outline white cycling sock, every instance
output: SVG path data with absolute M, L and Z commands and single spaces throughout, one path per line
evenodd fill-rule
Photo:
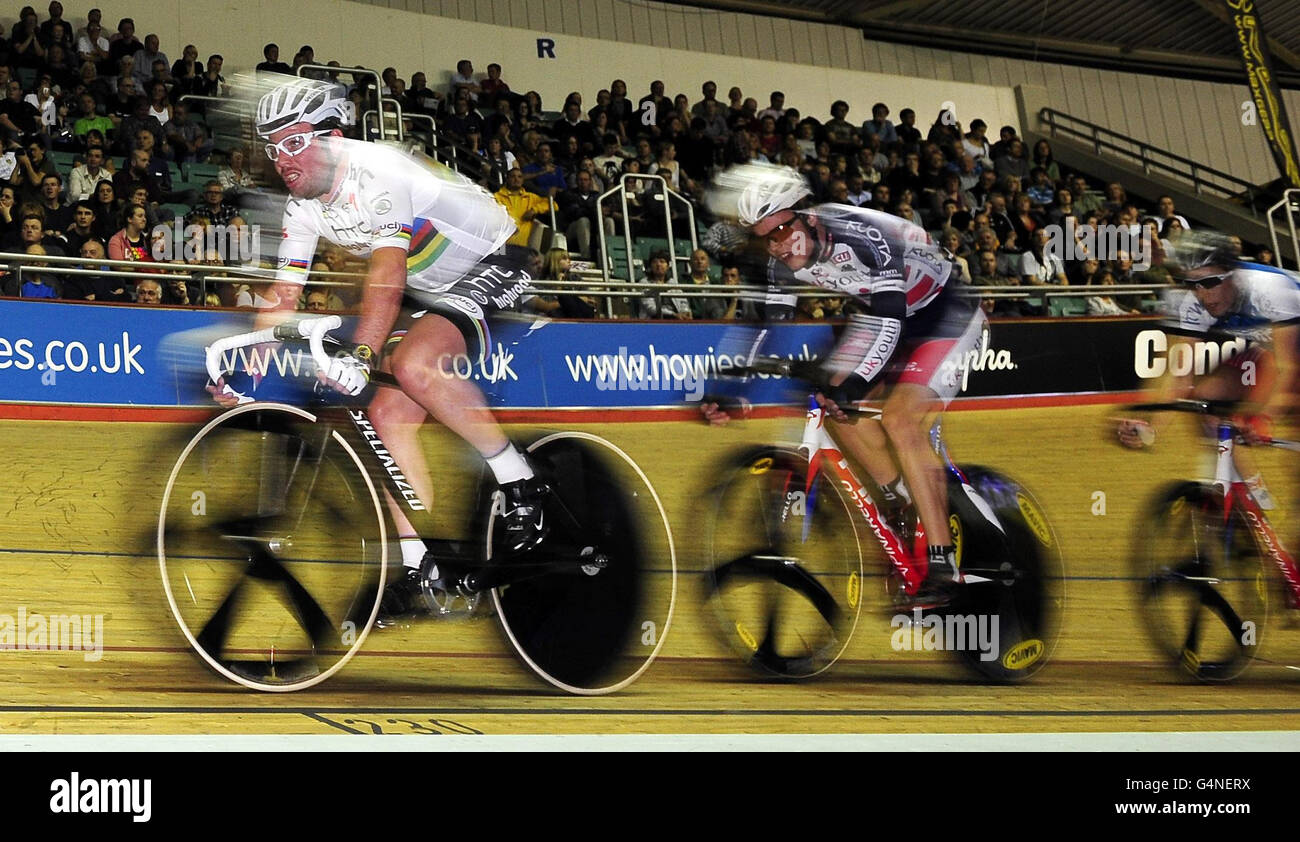
M 406 537 L 398 539 L 403 561 L 403 567 L 419 569 L 427 550 L 426 546 L 421 539 L 413 537 Z
M 486 457 L 487 464 L 492 471 L 499 485 L 503 485 L 520 480 L 533 478 L 533 473 L 531 468 L 520 452 L 516 449 L 512 443 L 507 443 L 504 449 L 492 457 Z

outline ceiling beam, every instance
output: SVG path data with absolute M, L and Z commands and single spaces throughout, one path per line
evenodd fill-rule
M 1300 70 L 1300 55 L 1273 37 L 1269 35 L 1266 39 L 1268 48 L 1272 56 L 1283 61 L 1294 70 Z M 1223 23 L 1235 34 L 1232 24 L 1230 14 L 1219 0 L 1195 0 L 1197 5 Z

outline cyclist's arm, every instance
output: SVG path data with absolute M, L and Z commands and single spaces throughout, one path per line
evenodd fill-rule
M 377 355 L 382 349 L 398 317 L 406 283 L 407 249 L 402 247 L 390 246 L 372 250 L 369 267 L 363 285 L 363 292 L 361 305 L 362 313 L 353 335 L 353 342 L 369 346 Z

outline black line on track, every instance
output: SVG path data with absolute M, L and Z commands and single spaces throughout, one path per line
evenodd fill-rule
M 303 715 L 318 722 L 325 724 L 342 731 L 347 734 L 359 735 L 364 732 L 350 728 L 345 725 L 338 723 L 312 712 L 304 712 Z
M 1300 715 L 1300 708 L 1265 708 L 1261 709 L 1223 708 L 1183 710 L 1155 709 L 1113 710 L 1049 710 L 1031 711 L 1012 709 L 837 709 L 815 710 L 783 709 L 685 709 L 565 708 L 455 707 L 349 706 L 338 707 L 312 706 L 286 708 L 221 706 L 79 706 L 57 705 L 0 705 L 0 713 L 51 713 L 222 714 L 303 715 L 314 718 L 316 714 L 368 714 L 372 713 L 509 715 L 514 716 L 542 715 L 551 716 L 692 716 L 831 717 L 835 716 L 962 717 L 1100 718 L 1141 716 L 1156 717 L 1258 715 L 1275 716 Z

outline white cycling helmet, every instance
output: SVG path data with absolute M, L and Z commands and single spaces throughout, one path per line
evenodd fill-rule
M 786 167 L 751 165 L 745 168 L 746 185 L 738 200 L 738 218 L 743 226 L 752 227 L 766 217 L 783 210 L 792 208 L 812 192 L 803 177 L 793 169 Z
M 281 85 L 261 97 L 256 113 L 256 130 L 261 137 L 265 138 L 286 127 L 299 123 L 307 123 L 314 126 L 331 128 L 352 125 L 355 118 L 355 110 L 352 103 L 338 94 L 337 87 L 325 82 L 309 79 L 297 79 Z

